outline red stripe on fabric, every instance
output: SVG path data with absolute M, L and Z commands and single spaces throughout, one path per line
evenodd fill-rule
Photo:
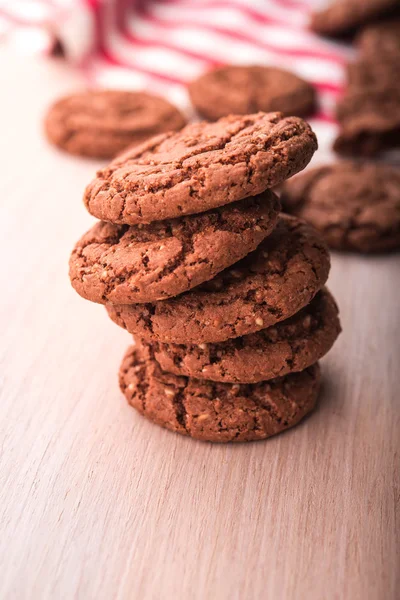
M 128 31 L 121 32 L 126 40 L 131 44 L 138 47 L 149 48 L 155 48 L 168 50 L 179 53 L 186 57 L 203 62 L 210 66 L 216 67 L 226 64 L 222 61 L 218 61 L 210 57 L 203 54 L 187 50 L 171 43 L 157 40 L 140 38 Z
M 204 62 L 210 67 L 216 67 L 228 64 L 222 61 L 218 61 L 207 55 L 202 53 L 198 53 L 190 51 L 170 43 L 164 42 L 159 42 L 158 40 L 148 39 L 144 39 L 124 29 L 121 33 L 129 43 L 137 47 L 150 48 L 158 48 L 165 49 L 181 53 L 183 55 Z M 307 79 L 320 91 L 337 94 L 341 93 L 343 86 L 331 83 L 316 81 L 312 79 Z
M 322 51 L 317 51 L 309 50 L 297 47 L 291 48 L 285 48 L 279 47 L 263 42 L 249 35 L 225 27 L 208 24 L 199 23 L 194 21 L 180 19 L 176 23 L 156 17 L 145 9 L 140 9 L 139 13 L 141 17 L 160 27 L 169 29 L 184 26 L 209 31 L 241 41 L 247 42 L 259 47 L 272 53 L 279 55 L 302 58 L 313 58 L 337 63 L 341 65 L 345 63 L 345 59 L 335 54 Z
M 156 48 L 167 49 L 179 53 L 183 55 L 205 63 L 210 67 L 214 67 L 221 66 L 226 63 L 217 60 L 207 54 L 190 51 L 186 49 L 169 42 L 160 41 L 159 39 L 153 39 L 143 38 L 132 32 L 128 29 L 127 23 L 127 19 L 118 18 L 117 21 L 119 31 L 129 43 L 137 47 L 148 48 Z M 166 81 L 170 81 L 176 83 L 182 83 L 186 81 L 185 79 L 177 78 L 141 67 L 133 63 L 121 61 L 121 65 L 137 69 L 138 71 Z M 338 94 L 342 92 L 342 86 L 325 82 L 317 81 L 310 79 L 310 83 L 316 87 L 322 93 L 326 92 L 334 94 Z M 118 64 L 118 59 L 112 57 L 114 64 Z M 121 0 L 126 4 L 127 0 Z
M 321 92 L 325 92 L 337 95 L 342 93 L 343 89 L 343 86 L 339 85 L 337 85 L 325 82 L 316 81 L 312 80 L 307 80 L 311 83 Z
M 332 115 L 322 111 L 319 111 L 316 115 L 312 117 L 312 120 L 318 120 L 331 123 L 336 123 L 336 122 Z
M 120 58 L 120 57 L 117 58 L 105 48 L 101 47 L 98 53 L 99 56 L 111 65 L 121 67 L 125 67 L 150 76 L 157 79 L 173 84 L 186 85 L 186 82 L 180 78 L 157 72 L 147 68 L 141 66 L 136 63 L 130 62 Z
M 225 8 L 238 10 L 246 14 L 255 21 L 264 24 L 277 25 L 298 30 L 301 29 L 301 25 L 297 25 L 284 19 L 277 18 L 258 11 L 250 6 L 247 6 L 241 3 L 232 2 L 228 0 L 209 0 L 205 2 L 193 4 L 190 0 L 186 1 L 178 0 L 158 0 L 159 3 L 166 5 L 173 5 L 177 7 L 182 6 L 186 8 L 191 8 L 195 9 L 202 8 Z
M 273 4 L 274 4 L 278 7 L 282 7 L 286 10 L 288 9 L 292 9 L 305 13 L 310 14 L 310 6 L 306 3 L 302 2 L 298 0 L 273 0 Z M 156 0 L 161 4 L 167 5 L 168 4 L 181 5 L 186 7 L 190 5 L 193 6 L 193 0 Z M 204 0 L 200 2 L 196 2 L 196 6 L 199 7 L 209 6 L 218 3 L 219 0 Z M 226 0 L 226 4 L 227 6 L 236 8 L 241 6 L 247 8 L 240 2 Z
M 92 9 L 96 9 L 100 6 L 101 2 L 101 0 L 84 0 L 84 1 L 87 5 L 89 7 Z
M 275 4 L 281 5 L 285 8 L 289 8 L 298 10 L 306 12 L 308 15 L 310 12 L 310 5 L 299 0 L 275 0 Z

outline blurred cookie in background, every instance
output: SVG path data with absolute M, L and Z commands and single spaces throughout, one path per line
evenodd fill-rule
M 325 8 L 311 15 L 311 19 L 310 26 L 312 30 L 322 35 L 335 37 L 348 35 L 353 33 L 361 27 L 380 18 L 390 15 L 400 15 L 400 4 L 398 0 L 334 0 Z
M 371 157 L 383 152 L 396 148 L 400 146 L 400 87 L 393 83 L 393 85 L 349 87 L 346 93 L 339 101 L 336 108 L 336 113 L 339 124 L 339 134 L 334 143 L 334 150 L 340 154 L 358 157 Z
M 137 92 L 110 90 L 93 90 L 69 95 L 55 102 L 48 111 L 45 121 L 45 131 L 50 142 L 71 154 L 95 158 L 111 158 L 130 145 L 137 145 L 157 134 L 181 129 L 186 123 L 186 119 L 177 108 L 162 98 L 142 92 Z
M 388 91 L 392 88 L 399 88 L 399 83 L 397 80 L 400 62 L 398 63 L 382 59 L 379 55 L 372 61 L 362 58 L 350 63 L 346 66 L 347 88 L 362 88 L 360 89 L 370 88 L 387 89 Z
M 400 17 L 380 21 L 364 28 L 357 36 L 355 41 L 356 46 L 360 53 L 365 59 L 369 59 L 373 61 L 386 59 L 398 61 L 400 54 Z
M 339 124 L 339 134 L 334 144 L 334 148 L 339 154 L 358 156 L 373 156 L 381 152 L 400 146 L 400 85 L 398 74 L 400 63 L 400 20 L 385 21 L 365 28 L 356 38 L 358 53 L 356 61 L 347 65 L 347 85 L 344 95 L 337 103 L 336 114 Z
M 241 66 L 229 65 L 220 67 L 206 73 L 190 83 L 188 89 L 191 100 L 198 113 L 203 117 L 213 121 L 230 114 L 241 114 L 254 113 L 260 111 L 279 111 L 288 116 L 305 116 L 310 115 L 316 110 L 316 92 L 311 84 L 292 73 L 279 68 L 264 66 Z
M 283 187 L 281 197 L 282 206 L 285 211 L 306 220 L 322 233 L 329 246 L 334 249 L 364 252 L 382 252 L 400 248 L 400 169 L 388 165 L 367 163 L 361 164 L 350 161 L 312 169 L 287 181 Z
M 400 89 L 400 82 L 397 75 L 400 67 L 400 19 L 392 19 L 379 22 L 364 28 L 356 37 L 355 43 L 358 54 L 357 60 L 347 66 L 347 80 L 349 86 L 385 88 L 389 94 L 391 89 Z

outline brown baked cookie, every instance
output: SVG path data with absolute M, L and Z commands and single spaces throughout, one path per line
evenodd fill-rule
M 380 17 L 399 13 L 399 4 L 398 0 L 334 0 L 327 7 L 318 12 L 312 13 L 310 25 L 314 31 L 323 35 L 332 36 L 340 36 L 350 34 L 362 26 L 371 22 Z
M 328 277 L 330 262 L 328 251 L 319 234 L 303 222 L 281 214 L 277 226 L 270 236 L 261 243 L 255 251 L 240 262 L 222 272 L 213 280 L 190 292 L 169 300 L 152 304 L 107 306 L 108 314 L 116 323 L 142 338 L 169 343 L 199 344 L 205 342 L 218 342 L 261 330 L 289 317 L 308 304 L 323 285 Z
M 241 442 L 265 439 L 297 424 L 315 405 L 320 386 L 320 371 L 317 363 L 304 371 L 266 382 L 238 385 L 191 379 L 163 372 L 151 354 L 144 350 L 132 346 L 128 350 L 121 365 L 119 375 L 120 387 L 128 402 L 151 421 L 170 430 L 204 441 L 221 442 Z
M 78 93 L 62 98 L 50 107 L 45 120 L 45 131 L 50 142 L 72 154 L 96 158 L 111 158 L 128 146 L 140 144 L 149 138 L 157 134 L 181 129 L 187 121 L 178 109 L 162 98 L 141 92 L 97 90 Z
M 312 114 L 316 107 L 316 93 L 313 86 L 293 73 L 278 68 L 266 66 L 242 66 L 228 65 L 207 72 L 189 84 L 188 91 L 193 104 L 199 114 L 204 117 L 213 121 L 230 114 L 246 114 L 261 111 L 267 112 L 274 111 L 279 111 L 286 115 L 306 116 Z
M 179 375 L 217 381 L 236 383 L 254 383 L 267 380 L 303 370 L 316 362 L 328 352 L 341 331 L 337 307 L 331 294 L 325 289 L 319 292 L 312 302 L 290 318 L 271 327 L 249 335 L 213 344 L 188 345 L 166 344 L 158 342 L 140 342 L 145 346 L 149 344 L 154 355 L 162 370 Z
M 87 187 L 84 199 L 88 211 L 97 218 L 107 221 L 129 224 L 146 223 L 201 212 L 257 194 L 278 184 L 307 165 L 317 147 L 316 138 L 308 124 L 296 117 L 284 118 L 279 113 L 259 114 L 244 116 L 231 116 L 214 123 L 196 123 L 189 125 L 178 133 L 171 133 L 156 137 L 147 143 L 124 153 L 107 167 L 98 171 L 96 179 Z
M 349 161 L 312 169 L 286 183 L 282 191 L 281 200 L 285 210 L 307 220 L 318 229 L 332 248 L 343 250 L 353 250 L 363 252 L 374 252 L 400 248 L 400 173 L 399 169 L 381 164 L 360 164 Z
M 373 88 L 367 87 L 363 88 L 351 87 L 337 105 L 337 115 L 340 126 L 339 134 L 334 143 L 334 148 L 339 154 L 358 156 L 373 156 L 379 153 L 400 146 L 400 89 L 397 85 L 389 89 L 385 86 Z
M 398 69 L 400 62 L 400 53 L 399 55 L 399 61 L 387 61 L 378 56 L 374 61 L 360 59 L 354 62 L 348 64 L 346 68 L 348 88 L 352 88 L 357 91 L 361 89 L 365 93 L 368 88 L 372 90 L 376 89 L 386 91 L 390 94 L 394 84 L 398 76 Z
M 375 23 L 363 29 L 358 35 L 356 39 L 356 44 L 360 54 L 363 59 L 375 63 L 376 61 L 385 62 L 389 61 L 397 64 L 398 68 L 400 52 L 400 18 L 396 19 L 393 18 Z
M 212 278 L 223 269 L 239 260 L 255 249 L 258 245 L 273 229 L 278 218 L 279 200 L 270 190 L 262 194 L 194 216 L 132 227 L 100 222 L 85 234 L 77 244 L 70 258 L 70 277 L 73 286 L 80 295 L 89 300 L 100 303 L 113 302 L 117 303 L 148 302 L 174 296 L 192 288 Z

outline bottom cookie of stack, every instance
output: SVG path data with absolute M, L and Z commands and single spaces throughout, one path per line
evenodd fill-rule
M 119 377 L 121 389 L 129 403 L 151 421 L 161 426 L 199 440 L 217 442 L 241 442 L 265 439 L 297 424 L 312 410 L 316 402 L 320 386 L 320 371 L 318 362 L 302 371 L 266 381 L 252 384 L 235 384 L 216 382 L 175 375 L 162 371 L 153 355 L 151 347 L 131 346 L 125 355 L 120 368 Z

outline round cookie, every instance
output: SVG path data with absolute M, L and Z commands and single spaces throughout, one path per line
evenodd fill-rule
M 303 370 L 316 362 L 328 352 L 341 331 L 337 307 L 331 294 L 325 289 L 319 292 L 312 302 L 290 318 L 271 327 L 249 335 L 214 344 L 187 345 L 165 344 L 158 342 L 150 342 L 151 349 L 162 370 L 173 374 L 209 380 L 236 383 L 254 383 L 267 380 Z M 143 340 L 141 345 L 147 345 Z
M 54 103 L 48 111 L 45 121 L 45 131 L 50 142 L 72 154 L 96 158 L 111 158 L 129 146 L 140 144 L 149 138 L 157 134 L 181 129 L 187 121 L 178 109 L 162 98 L 141 92 L 105 90 L 93 90 L 74 94 L 63 98 Z
M 316 93 L 313 86 L 293 73 L 279 68 L 267 66 L 243 66 L 227 65 L 207 72 L 189 84 L 188 91 L 193 104 L 199 114 L 204 117 L 213 121 L 230 114 L 245 114 L 260 111 L 279 111 L 286 115 L 306 116 L 312 114 L 316 107 Z
M 398 69 L 398 63 L 394 61 L 381 61 L 379 57 L 373 61 L 361 59 L 348 64 L 346 69 L 347 75 L 348 89 L 363 90 L 367 88 L 387 90 L 391 89 L 396 78 Z
M 118 303 L 149 302 L 177 295 L 212 278 L 223 269 L 239 260 L 256 248 L 261 241 L 272 231 L 278 218 L 279 200 L 270 190 L 262 194 L 197 215 L 174 220 L 158 222 L 145 226 L 140 225 L 132 227 L 99 222 L 80 239 L 72 253 L 70 261 L 70 276 L 73 287 L 83 298 L 100 303 L 113 302 Z
M 195 344 L 222 341 L 261 330 L 289 317 L 309 303 L 325 282 L 328 276 L 330 265 L 329 253 L 319 234 L 312 228 L 298 219 L 281 214 L 276 227 L 272 234 L 261 243 L 255 251 L 233 267 L 225 270 L 214 279 L 198 288 L 176 298 L 152 304 L 107 306 L 109 315 L 116 323 L 142 338 L 169 343 Z
M 283 187 L 281 199 L 285 210 L 307 220 L 318 229 L 332 248 L 342 250 L 350 250 L 362 252 L 372 252 L 389 250 L 400 248 L 400 171 L 396 168 L 381 164 L 359 163 L 348 161 L 313 169 L 287 182 Z
M 383 20 L 373 24 L 363 29 L 358 35 L 356 39 L 357 48 L 363 59 L 365 59 L 373 63 L 379 62 L 384 64 L 388 61 L 393 62 L 393 68 L 398 65 L 400 53 L 400 19 L 393 19 Z
M 314 31 L 323 35 L 332 36 L 339 36 L 346 35 L 353 32 L 360 27 L 371 22 L 380 17 L 390 14 L 398 14 L 399 7 L 398 0 L 332 0 L 326 8 L 312 14 L 311 19 L 310 26 Z
M 317 147 L 316 138 L 309 125 L 297 117 L 283 118 L 280 113 L 259 114 L 244 116 L 231 116 L 214 123 L 195 123 L 187 126 L 179 132 L 161 135 L 138 147 L 130 149 L 117 158 L 107 167 L 98 171 L 97 176 L 86 189 L 84 199 L 88 211 L 99 219 L 120 224 L 130 224 L 147 223 L 206 211 L 262 192 L 273 187 L 304 168 L 308 163 Z
M 340 126 L 339 134 L 334 143 L 334 150 L 341 154 L 354 156 L 369 157 L 396 147 L 400 146 L 400 91 L 394 84 L 392 88 L 380 87 L 363 87 L 352 86 L 337 104 L 337 116 Z
M 221 442 L 241 442 L 265 439 L 297 424 L 315 405 L 320 385 L 320 371 L 317 363 L 304 371 L 266 382 L 255 384 L 234 385 L 186 378 L 163 372 L 151 354 L 144 350 L 131 347 L 127 352 L 121 365 L 119 375 L 120 387 L 128 402 L 151 421 L 170 430 L 204 441 Z

